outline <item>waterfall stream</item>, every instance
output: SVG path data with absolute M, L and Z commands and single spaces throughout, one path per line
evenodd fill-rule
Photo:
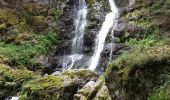
M 80 54 L 82 53 L 83 41 L 85 27 L 87 23 L 87 18 L 86 20 L 87 14 L 87 8 L 85 0 L 79 0 L 79 3 L 78 10 L 79 8 L 78 12 L 77 17 L 75 21 L 75 37 L 73 38 L 72 49 L 72 54 Z
M 83 48 L 83 43 L 84 31 L 87 23 L 87 19 L 86 19 L 88 11 L 87 8 L 85 0 L 79 0 L 78 8 L 77 12 L 77 16 L 74 23 L 75 25 L 74 38 L 72 40 L 72 45 L 71 54 L 65 57 L 63 61 L 62 68 L 63 66 L 63 70 L 68 70 L 72 68 L 74 66 L 75 62 L 79 61 L 83 56 L 82 50 Z
M 95 42 L 95 50 L 93 56 L 92 56 L 89 68 L 91 70 L 95 70 L 98 64 L 100 59 L 100 55 L 103 50 L 105 42 L 106 37 L 112 27 L 114 28 L 111 30 L 115 30 L 114 29 L 117 24 L 117 20 L 116 19 L 118 15 L 118 10 L 113 0 L 109 0 L 110 5 L 111 9 L 111 12 L 106 15 L 105 20 L 102 25 L 101 29 L 98 34 Z

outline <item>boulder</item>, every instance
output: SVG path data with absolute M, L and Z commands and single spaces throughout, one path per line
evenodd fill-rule
M 161 86 L 167 82 L 166 78 L 166 73 L 169 73 L 170 71 L 169 67 L 170 63 L 169 64 L 170 56 L 169 47 L 168 45 L 164 45 L 164 46 L 148 48 L 147 49 L 132 51 L 132 53 L 126 54 L 126 53 L 121 56 L 115 60 L 108 67 L 106 73 L 106 84 L 108 87 L 110 95 L 111 95 L 112 99 L 117 100 L 123 99 L 124 100 L 129 100 L 129 99 L 133 100 L 140 99 L 144 100 L 148 98 L 151 93 L 153 92 L 153 88 L 156 87 Z M 165 74 L 165 76 L 162 76 L 162 74 Z
M 59 73 L 55 75 L 51 75 L 47 76 L 34 80 L 31 81 L 24 85 L 20 94 L 20 99 L 23 100 L 27 99 L 46 100 L 66 100 L 73 100 L 73 97 L 74 95 L 77 91 L 80 88 L 89 81 L 95 81 L 98 77 L 99 76 L 95 73 L 91 71 L 87 70 L 71 70 L 60 73 Z

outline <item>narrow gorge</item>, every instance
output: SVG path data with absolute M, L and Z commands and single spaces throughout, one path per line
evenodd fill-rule
M 0 100 L 169 100 L 170 96 L 170 21 L 170 0 L 0 0 Z

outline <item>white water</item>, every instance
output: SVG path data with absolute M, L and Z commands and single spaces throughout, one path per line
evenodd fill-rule
M 83 56 L 84 55 L 77 54 L 73 54 L 75 55 L 70 55 L 66 57 L 68 58 L 64 58 L 63 65 L 62 63 L 63 69 L 64 70 L 69 70 L 74 66 L 75 62 L 80 60 Z
M 13 97 L 9 100 L 19 100 L 19 97 Z
M 72 54 L 77 54 L 82 53 L 83 41 L 85 27 L 87 23 L 86 16 L 87 18 L 87 8 L 85 0 L 79 0 L 79 9 L 77 17 L 75 21 L 75 37 L 73 38 L 72 49 Z
M 83 56 L 82 52 L 83 46 L 83 41 L 84 33 L 87 22 L 87 14 L 88 12 L 85 0 L 79 0 L 79 3 L 77 16 L 75 20 L 75 32 L 74 30 L 75 35 L 72 41 L 72 44 L 71 55 L 69 55 L 65 58 L 64 58 L 62 66 L 63 68 L 63 70 L 69 70 L 74 66 L 75 62 L 79 61 Z
M 100 59 L 100 55 L 103 50 L 103 49 L 105 42 L 106 37 L 109 32 L 109 31 L 111 28 L 112 26 L 114 29 L 117 23 L 116 19 L 118 15 L 118 10 L 113 0 L 109 0 L 110 5 L 111 9 L 111 12 L 106 15 L 105 21 L 104 21 L 100 31 L 98 35 L 97 36 L 95 46 L 95 50 L 93 55 L 91 61 L 89 68 L 91 70 L 95 70 L 98 64 Z

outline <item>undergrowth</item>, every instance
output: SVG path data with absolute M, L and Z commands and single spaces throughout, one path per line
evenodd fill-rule
M 58 43 L 59 41 L 59 40 L 58 36 L 54 33 L 49 33 L 47 34 L 37 34 L 32 36 L 30 40 L 26 41 L 23 43 L 19 45 L 14 44 L 10 43 L 0 42 L 0 62 L 3 63 L 7 63 L 9 64 L 18 66 L 19 65 L 31 66 L 37 63 L 33 62 L 34 60 L 35 62 L 34 58 L 43 54 L 47 54 L 49 50 L 53 45 Z

